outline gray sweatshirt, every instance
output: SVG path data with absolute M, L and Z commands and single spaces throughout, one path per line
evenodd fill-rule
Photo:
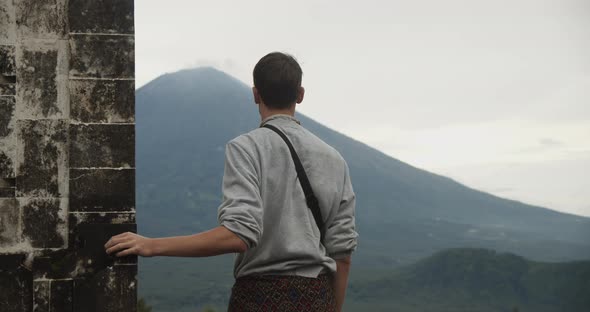
M 323 272 L 336 271 L 335 259 L 345 257 L 356 249 L 358 235 L 355 229 L 355 198 L 346 162 L 337 151 L 307 130 L 292 116 L 279 114 L 271 116 L 261 123 L 274 125 L 287 135 L 300 158 L 318 200 L 326 230 L 323 245 L 320 241 L 320 234 L 311 211 L 308 207 L 287 145 L 278 134 L 269 129 L 259 128 L 239 136 L 227 143 L 224 175 L 222 188 L 223 200 L 218 209 L 219 223 L 240 237 L 248 247 L 247 251 L 237 254 L 233 273 L 236 278 L 253 274 L 275 274 L 314 277 Z

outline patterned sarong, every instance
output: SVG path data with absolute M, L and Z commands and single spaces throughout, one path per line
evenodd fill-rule
M 294 312 L 335 312 L 335 299 L 332 282 L 331 275 L 326 274 L 322 274 L 315 278 L 309 278 L 300 276 L 290 275 L 283 276 L 277 275 L 264 275 L 252 277 L 242 277 L 237 279 L 232 289 L 229 305 L 228 312 L 271 312 L 269 311 Z

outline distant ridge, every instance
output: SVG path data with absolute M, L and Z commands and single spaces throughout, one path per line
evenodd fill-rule
M 386 311 L 390 309 L 394 311 L 513 311 L 585 311 L 590 310 L 590 283 L 590 261 L 581 261 L 554 264 L 550 263 L 533 262 L 514 254 L 502 253 L 484 249 L 452 249 L 439 252 L 414 264 L 377 277 L 369 277 L 355 283 L 350 287 L 349 296 L 370 303 L 374 309 Z

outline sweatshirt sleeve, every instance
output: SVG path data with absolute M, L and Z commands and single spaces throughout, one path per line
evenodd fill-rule
M 327 228 L 325 238 L 325 246 L 330 257 L 337 259 L 345 257 L 349 255 L 355 250 L 356 250 L 358 233 L 356 232 L 355 219 L 355 210 L 356 198 L 349 175 L 349 169 L 345 162 L 345 172 L 344 185 L 342 194 L 342 198 L 340 202 L 339 208 L 334 218 Z
M 245 150 L 234 141 L 230 141 L 226 146 L 225 155 L 225 166 L 222 187 L 222 203 L 218 209 L 218 220 L 220 225 L 225 227 L 243 240 L 249 248 L 255 247 L 258 243 L 263 231 L 262 224 L 262 201 L 260 193 L 258 176 L 254 162 L 251 156 Z

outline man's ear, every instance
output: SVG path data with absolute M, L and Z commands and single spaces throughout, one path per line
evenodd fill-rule
M 304 98 L 305 89 L 303 87 L 299 87 L 299 89 L 296 103 L 298 104 L 302 102 Z
M 260 104 L 261 103 L 261 99 L 259 94 L 256 88 L 257 87 L 252 87 L 252 89 L 254 101 L 256 104 Z

